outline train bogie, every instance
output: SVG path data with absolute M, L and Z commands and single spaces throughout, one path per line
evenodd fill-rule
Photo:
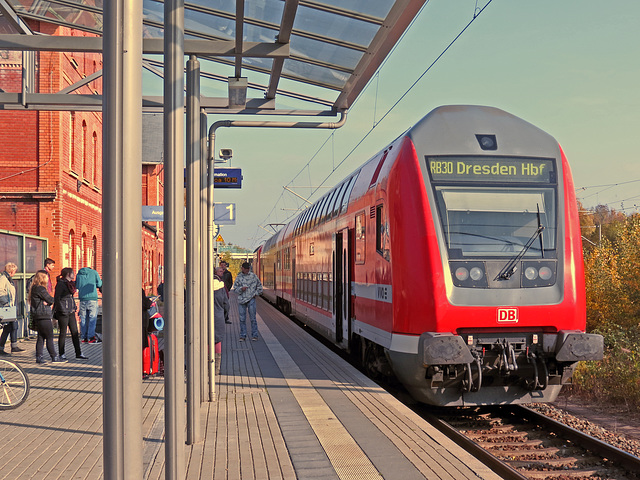
M 257 262 L 267 298 L 288 313 L 296 315 L 335 344 L 354 353 L 373 376 L 393 373 L 417 400 L 436 405 L 474 405 L 552 401 L 570 377 L 577 361 L 602 358 L 602 336 L 584 334 L 586 313 L 580 232 L 571 174 L 565 156 L 554 139 L 532 125 L 502 111 L 487 107 L 457 106 L 436 109 L 380 152 L 259 248 Z

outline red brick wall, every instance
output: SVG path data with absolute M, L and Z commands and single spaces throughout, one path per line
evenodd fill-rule
M 56 261 L 56 274 L 64 267 L 70 266 L 76 270 L 85 266 L 92 266 L 102 274 L 102 116 L 100 112 L 73 112 L 57 111 L 43 112 L 0 110 L 0 228 L 44 237 L 49 240 L 49 256 Z M 36 54 L 38 67 L 36 77 L 38 93 L 55 93 L 103 68 L 101 54 L 82 53 L 42 52 Z M 159 228 L 153 233 L 143 227 L 141 234 L 143 258 L 152 259 L 142 266 L 155 270 L 147 273 L 148 289 L 154 292 L 158 282 L 158 267 L 161 263 L 163 231 Z M 22 57 L 20 52 L 10 53 L 0 51 L 0 88 L 7 92 L 20 92 L 22 88 L 21 79 Z M 85 37 L 93 34 L 37 22 L 30 22 L 31 29 L 49 34 Z M 162 199 L 161 166 L 152 167 L 145 173 L 145 181 L 150 182 L 148 190 L 155 199 Z M 81 94 L 102 93 L 102 77 L 75 91 Z M 91 261 L 93 249 L 97 249 L 96 261 Z

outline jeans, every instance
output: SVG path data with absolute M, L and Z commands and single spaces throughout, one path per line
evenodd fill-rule
M 81 338 L 89 340 L 95 336 L 98 310 L 98 300 L 80 300 L 79 305 L 79 315 L 81 322 Z
M 238 304 L 238 308 L 240 324 L 240 338 L 246 338 L 247 334 L 246 320 L 247 310 L 248 310 L 251 323 L 251 337 L 258 337 L 258 330 L 256 316 L 256 301 L 254 296 L 250 301 L 244 304 Z
M 15 344 L 17 341 L 18 326 L 18 322 L 8 322 L 3 325 L 2 329 L 2 333 L 0 336 L 0 348 L 4 348 L 7 339 L 10 335 L 12 344 Z

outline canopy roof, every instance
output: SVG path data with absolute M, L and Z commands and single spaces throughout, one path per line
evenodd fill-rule
M 198 55 L 203 78 L 248 87 L 245 91 L 249 106 L 258 109 L 274 109 L 280 98 L 294 98 L 335 112 L 348 109 L 378 68 L 386 56 L 420 10 L 426 0 L 193 0 L 185 2 L 184 21 L 185 53 Z M 7 48 L 4 42 L 12 33 L 28 34 L 27 19 L 52 23 L 102 35 L 103 0 L 0 0 L 0 49 Z M 163 37 L 164 3 L 158 0 L 143 0 L 144 64 L 147 69 L 162 74 L 162 58 L 152 55 L 162 53 L 161 43 L 152 41 Z M 29 41 L 43 43 L 40 35 Z M 31 50 L 43 49 L 31 43 Z M 252 98 L 261 100 L 251 103 Z M 50 41 L 47 48 L 52 49 Z

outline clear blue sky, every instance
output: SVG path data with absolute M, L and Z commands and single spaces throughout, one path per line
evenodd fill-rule
M 334 185 L 436 106 L 448 104 L 477 104 L 495 106 L 521 117 L 548 132 L 559 141 L 570 161 L 578 196 L 587 207 L 601 203 L 630 214 L 636 203 L 640 206 L 640 163 L 636 143 L 640 137 L 640 2 L 636 0 L 494 0 L 462 36 L 349 157 L 324 185 Z M 217 131 L 216 148 L 227 147 L 235 151 L 231 166 L 243 168 L 245 187 L 241 190 L 216 190 L 215 201 L 236 203 L 238 225 L 222 227 L 221 233 L 226 242 L 253 248 L 270 236 L 259 225 L 282 222 L 304 203 L 282 189 L 291 183 L 293 191 L 306 197 L 311 190 L 295 186 L 318 186 L 429 66 L 472 18 L 476 5 L 476 0 L 431 0 L 350 112 L 346 126 L 334 132 L 277 129 L 222 128 Z M 315 159 L 292 184 L 294 178 L 315 154 Z M 478 0 L 478 8 L 482 8 L 488 0 Z M 327 190 L 320 189 L 312 201 Z M 210 116 L 209 123 L 220 119 Z

